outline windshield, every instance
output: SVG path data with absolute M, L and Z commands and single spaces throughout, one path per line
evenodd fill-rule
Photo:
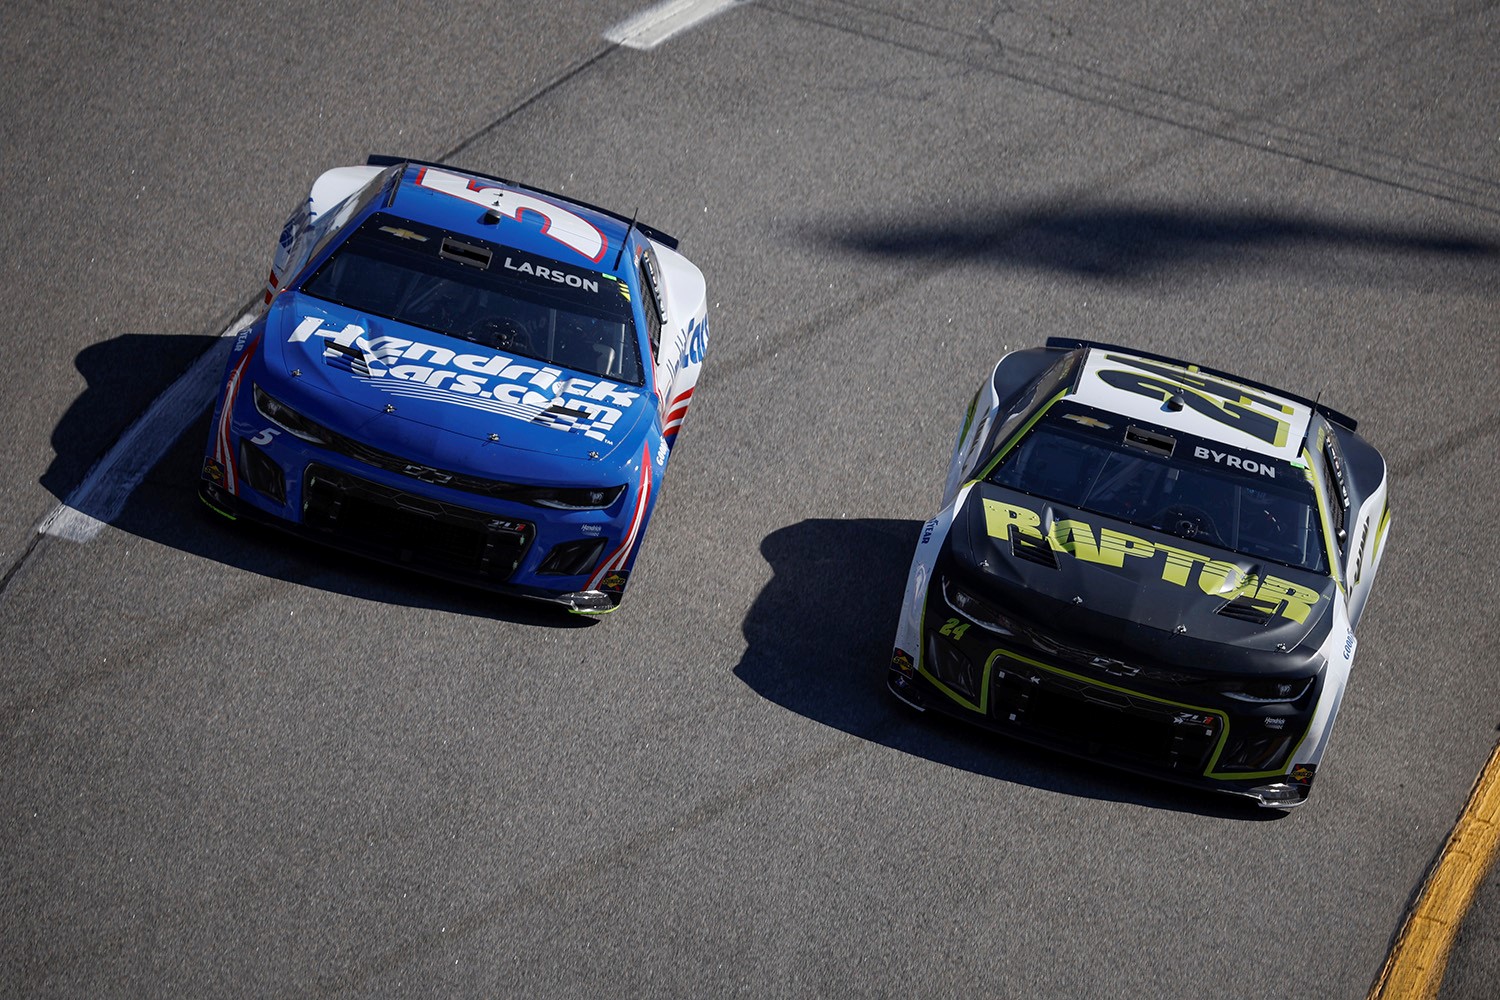
M 1314 492 L 1302 471 L 1286 463 L 1255 462 L 1259 470 L 1243 472 L 1215 462 L 1209 449 L 1198 449 L 1163 437 L 1173 455 L 1124 444 L 1124 421 L 1116 418 L 1111 425 L 1094 419 L 1102 432 L 1081 424 L 1076 430 L 1059 422 L 1037 424 L 990 475 L 988 482 L 1075 508 L 1226 549 L 1243 555 L 1315 572 L 1327 572 Z M 1198 450 L 1208 451 L 1209 461 L 1187 459 L 1181 455 Z
M 377 213 L 365 222 L 301 285 L 302 292 L 349 308 L 420 327 L 500 351 L 634 385 L 644 385 L 640 348 L 626 286 L 611 276 L 386 215 Z

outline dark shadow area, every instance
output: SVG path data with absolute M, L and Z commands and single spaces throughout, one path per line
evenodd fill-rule
M 211 403 L 182 432 L 111 523 L 116 527 L 157 543 L 254 573 L 367 600 L 537 626 L 566 628 L 589 627 L 596 619 L 572 615 L 561 608 L 452 583 L 310 544 L 271 528 L 242 521 L 232 522 L 210 511 L 197 497 L 197 485 L 209 429 Z M 130 334 L 88 347 L 77 356 L 76 365 L 88 385 L 59 422 L 52 436 L 56 457 L 39 481 L 64 503 L 94 465 L 177 379 L 210 351 L 219 349 L 221 357 L 212 364 L 210 397 L 216 395 L 229 342 L 214 336 L 157 336 Z M 105 519 L 103 511 L 84 510 Z
M 174 444 L 134 493 L 113 525 L 139 537 L 252 573 L 315 589 L 391 605 L 438 610 L 473 617 L 548 628 L 588 628 L 597 620 L 569 614 L 561 608 L 452 583 L 313 544 L 273 528 L 244 521 L 230 521 L 208 509 L 197 497 L 197 484 L 212 415 L 207 410 L 183 431 Z
M 1232 270 L 1243 273 L 1328 271 L 1387 286 L 1422 287 L 1440 278 L 1450 290 L 1453 282 L 1491 290 L 1500 274 L 1500 242 L 1483 235 L 1430 232 L 1270 212 L 1123 205 L 1076 210 L 1052 205 L 924 217 L 920 222 L 878 221 L 815 231 L 820 247 L 897 258 L 973 259 L 1020 270 L 1062 272 L 1090 278 L 1123 282 Z M 1465 265 L 1439 275 L 1409 269 L 1412 256 Z
M 922 714 L 908 709 L 885 691 L 885 675 L 908 567 L 922 522 L 872 519 L 808 520 L 773 532 L 760 548 L 775 573 L 744 619 L 747 651 L 734 673 L 763 697 L 812 720 L 927 760 L 999 780 L 1072 795 L 1232 819 L 1273 820 L 1285 815 L 1241 800 L 1183 788 L 1033 747 L 930 712 Z
M 123 433 L 179 375 L 217 342 L 215 336 L 126 334 L 88 347 L 79 353 L 74 363 L 87 385 L 59 421 L 52 435 L 54 457 L 39 483 L 61 501 L 79 484 L 92 466 L 117 442 Z

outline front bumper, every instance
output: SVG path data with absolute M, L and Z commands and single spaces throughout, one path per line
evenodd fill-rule
M 1251 798 L 1262 806 L 1286 809 L 1304 802 L 1316 771 L 1316 762 L 1298 759 L 1298 750 L 1305 744 L 1322 685 L 1317 683 L 1295 704 L 1240 704 L 1195 686 L 1177 687 L 1143 684 L 1138 677 L 1117 677 L 1049 657 L 1035 650 L 1009 647 L 975 624 L 966 629 L 934 593 L 939 609 L 924 619 L 920 650 L 894 650 L 887 685 L 895 696 L 918 710 L 931 709 L 1033 744 L 1192 787 Z
M 617 608 L 629 577 L 629 562 L 622 570 L 601 575 L 594 571 L 627 537 L 634 494 L 629 489 L 606 510 L 552 510 L 468 494 L 403 477 L 283 435 L 261 445 L 238 433 L 230 435 L 236 461 L 232 470 L 214 458 L 211 441 L 198 489 L 205 504 L 231 519 L 243 518 L 276 527 L 306 540 L 424 574 L 500 593 L 558 604 L 577 614 L 598 615 Z

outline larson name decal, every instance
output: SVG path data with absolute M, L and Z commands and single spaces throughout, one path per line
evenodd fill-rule
M 601 290 L 598 282 L 562 270 L 541 265 L 535 265 L 523 260 L 518 264 L 514 263 L 511 257 L 507 255 L 503 265 L 506 269 L 548 280 L 597 293 Z

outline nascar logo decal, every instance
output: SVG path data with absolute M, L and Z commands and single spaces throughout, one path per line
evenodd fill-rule
M 365 339 L 366 329 L 352 323 L 337 331 L 324 327 L 322 318 L 311 316 L 301 321 L 288 341 L 295 345 L 319 336 L 324 342 L 324 360 L 359 380 L 394 395 L 435 400 L 496 413 L 602 441 L 642 394 L 607 380 L 564 375 L 560 369 L 496 354 L 460 354 L 448 348 L 390 336 Z

